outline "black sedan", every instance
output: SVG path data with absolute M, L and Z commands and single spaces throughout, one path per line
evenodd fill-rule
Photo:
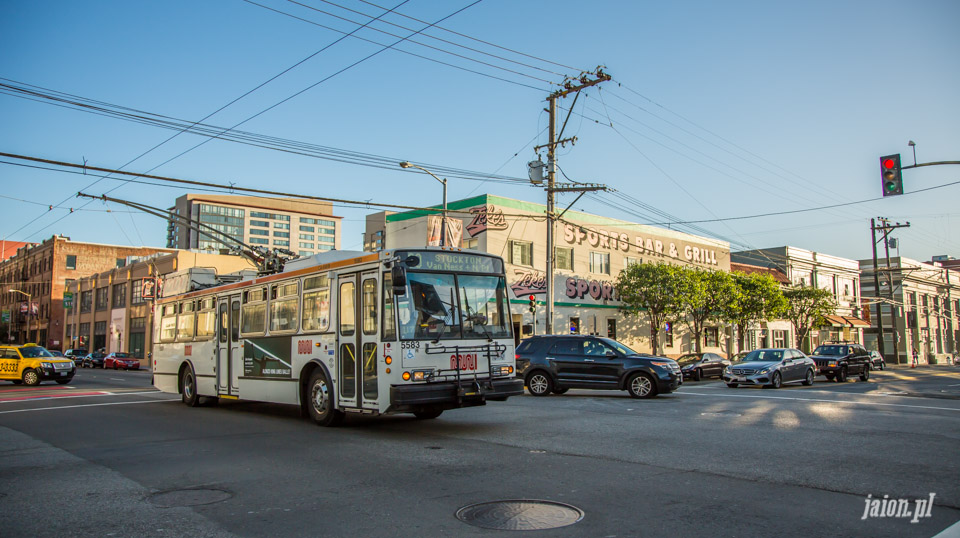
M 576 335 L 541 335 L 526 339 L 516 348 L 517 376 L 523 378 L 530 394 L 536 396 L 545 396 L 551 393 L 561 394 L 572 388 L 626 390 L 633 398 L 649 398 L 676 390 L 683 381 L 678 364 L 672 359 L 639 353 L 612 339 L 594 336 Z
M 690 379 L 697 381 L 706 377 L 722 377 L 724 369 L 732 362 L 715 353 L 705 352 L 707 353 L 691 353 L 680 356 L 677 360 L 682 372 L 684 379 Z
M 94 368 L 98 367 L 103 368 L 104 366 L 104 360 L 107 354 L 100 352 L 92 352 L 84 357 L 81 366 L 84 368 Z

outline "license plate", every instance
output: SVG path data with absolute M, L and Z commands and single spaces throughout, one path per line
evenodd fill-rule
M 67 372 L 60 372 L 61 377 L 62 376 L 66 376 L 67 374 Z
M 745 382 L 746 380 L 746 378 L 744 377 L 738 377 L 737 376 L 736 381 L 741 382 Z

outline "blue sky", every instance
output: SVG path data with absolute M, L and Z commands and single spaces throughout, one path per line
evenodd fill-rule
M 385 10 L 357 0 L 228 0 L 151 2 L 8 0 L 0 9 L 0 83 L 35 86 L 188 121 L 199 120 L 324 47 L 328 48 L 203 123 L 230 127 L 309 87 L 314 87 L 240 126 L 243 131 L 383 157 L 516 178 L 526 178 L 526 162 L 537 158 L 532 146 L 546 142 L 545 96 L 566 76 L 603 64 L 614 79 L 584 93 L 575 106 L 565 133 L 578 139 L 559 151 L 559 166 L 570 180 L 603 183 L 619 191 L 583 197 L 574 208 L 637 222 L 666 221 L 631 202 L 639 201 L 682 221 L 703 221 L 825 206 L 880 198 L 879 156 L 900 152 L 906 165 L 914 162 L 907 140 L 915 140 L 918 162 L 960 160 L 960 4 L 955 1 L 887 2 L 694 2 L 452 1 L 409 0 L 395 11 L 430 23 L 471 6 L 412 39 L 514 71 L 507 71 L 405 41 L 396 48 L 460 68 L 389 49 L 341 71 L 384 47 L 349 37 L 318 24 L 386 44 L 398 40 L 371 30 L 372 26 L 406 37 L 411 32 L 377 22 L 357 31 L 368 20 L 340 6 L 378 17 Z M 206 138 L 184 133 L 130 164 L 126 163 L 174 135 L 172 131 L 0 94 L 0 152 L 40 157 L 181 178 L 355 200 L 420 206 L 440 203 L 441 188 L 434 179 L 395 168 L 373 168 L 215 140 L 170 161 Z M 855 259 L 870 256 L 869 218 L 882 215 L 913 226 L 898 233 L 901 254 L 924 261 L 939 253 L 960 257 L 960 185 L 915 192 L 960 180 L 960 165 L 906 170 L 905 195 L 819 211 L 673 227 L 732 241 L 735 249 L 791 245 Z M 88 187 L 96 178 L 0 164 L 0 233 L 5 239 L 36 241 L 60 233 L 80 241 L 163 246 L 165 222 L 118 206 L 72 198 L 79 189 L 167 208 L 186 189 L 122 183 L 110 178 Z M 487 182 L 450 178 L 449 200 L 487 193 L 543 203 L 544 191 L 523 182 Z M 364 214 L 377 210 L 336 205 L 334 212 L 344 218 L 343 249 L 360 249 Z M 417 29 L 425 25 L 390 13 L 382 20 Z M 562 195 L 558 203 L 566 208 L 575 195 Z M 343 21 L 305 5 L 360 22 Z M 308 23 L 261 6 L 313 21 Z M 472 51 L 428 36 L 468 46 Z

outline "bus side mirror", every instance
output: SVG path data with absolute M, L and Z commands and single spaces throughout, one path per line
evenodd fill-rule
M 399 264 L 395 264 L 391 269 L 391 277 L 394 296 L 400 296 L 405 295 L 405 291 L 407 282 L 406 277 L 406 271 L 404 267 Z

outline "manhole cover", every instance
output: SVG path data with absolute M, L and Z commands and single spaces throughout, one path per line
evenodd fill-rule
M 477 527 L 499 530 L 539 530 L 563 527 L 576 523 L 584 517 L 584 512 L 573 506 L 552 501 L 534 500 L 505 500 L 474 504 L 464 507 L 457 511 L 456 516 L 459 520 Z
M 196 489 L 182 489 L 156 493 L 152 495 L 149 500 L 156 505 L 164 507 L 181 507 L 205 505 L 224 501 L 232 497 L 232 494 L 226 491 L 217 489 L 198 488 Z

